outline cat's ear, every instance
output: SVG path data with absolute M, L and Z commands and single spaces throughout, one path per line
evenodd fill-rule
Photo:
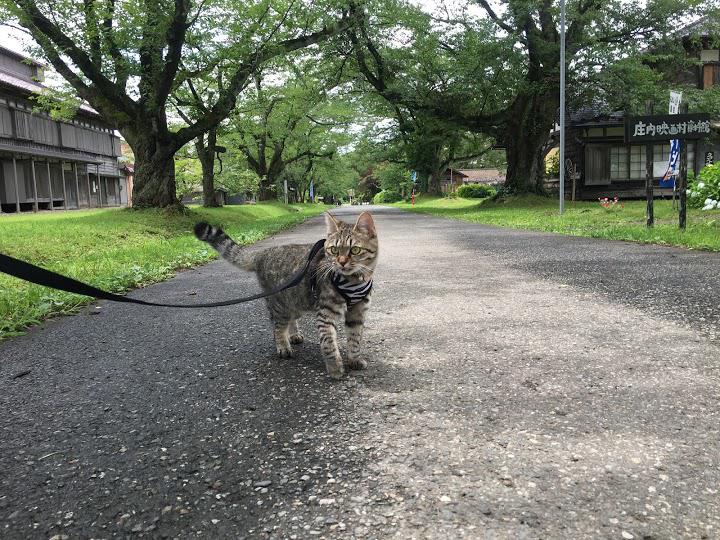
M 338 231 L 340 225 L 340 221 L 336 219 L 333 215 L 328 212 L 325 213 L 325 218 L 327 230 L 327 235 L 333 234 Z
M 359 216 L 354 228 L 354 230 L 359 230 L 364 232 L 370 236 L 371 238 L 376 236 L 376 231 L 374 221 L 370 213 L 366 211 Z

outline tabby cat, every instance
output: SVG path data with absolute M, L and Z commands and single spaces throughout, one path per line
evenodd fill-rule
M 305 312 L 315 312 L 322 353 L 328 373 L 332 378 L 340 379 L 346 369 L 365 369 L 368 363 L 361 357 L 361 344 L 365 315 L 369 306 L 373 274 L 378 256 L 378 238 L 371 213 L 363 212 L 354 225 L 342 222 L 329 213 L 325 214 L 327 233 L 324 247 L 315 258 L 308 273 L 299 285 L 281 292 L 266 299 L 274 329 L 274 336 L 278 354 L 282 357 L 293 357 L 292 344 L 300 344 L 304 339 L 298 329 L 297 320 Z M 200 222 L 195 228 L 196 236 L 214 247 L 222 257 L 240 268 L 255 272 L 264 291 L 268 291 L 285 281 L 305 264 L 312 245 L 287 245 L 269 248 L 252 254 L 238 245 L 221 230 Z M 347 336 L 347 353 L 344 361 L 338 347 L 337 326 L 344 314 Z

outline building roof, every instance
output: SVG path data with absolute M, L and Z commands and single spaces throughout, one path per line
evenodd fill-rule
M 461 172 L 466 176 L 462 179 L 464 183 L 491 184 L 496 184 L 505 181 L 505 175 L 501 170 L 490 168 L 485 169 L 463 169 Z
M 0 85 L 29 93 L 38 94 L 47 88 L 47 87 L 37 82 L 25 79 L 9 73 L 5 71 L 0 70 Z M 96 116 L 100 116 L 97 111 L 85 103 L 81 103 L 79 109 L 89 114 Z
M 16 51 L 12 49 L 0 45 L 0 52 L 5 53 L 5 54 L 16 58 L 24 63 L 30 63 L 36 66 L 42 67 L 46 67 L 46 64 L 35 59 L 22 53 Z
M 465 177 L 465 176 L 460 170 L 453 168 L 449 167 L 445 170 L 444 174 L 448 174 L 452 173 L 454 176 L 458 176 Z
M 678 30 L 678 35 L 684 38 L 692 36 L 708 36 L 711 32 L 718 35 L 718 27 L 717 20 L 708 15 L 706 15 Z
M 37 94 L 48 88 L 40 82 L 27 78 L 21 77 L 14 73 L 9 72 L 0 67 L 0 85 L 24 92 L 28 93 Z M 0 46 L 0 53 L 13 57 L 25 63 L 29 63 L 41 67 L 46 67 L 43 63 L 6 47 Z M 100 116 L 97 111 L 85 103 L 81 103 L 79 109 L 86 113 L 96 116 Z
M 466 169 L 460 170 L 469 180 L 474 181 L 489 180 L 493 180 L 499 177 L 506 177 L 500 170 L 491 168 L 487 168 L 485 169 Z
M 16 89 L 23 90 L 32 93 L 40 93 L 45 87 L 39 83 L 22 78 L 4 71 L 0 70 L 0 84 Z
M 570 112 L 569 117 L 569 124 L 575 127 L 593 126 L 602 125 L 615 125 L 622 124 L 624 120 L 624 111 L 611 111 L 595 105 L 581 107 L 575 111 Z

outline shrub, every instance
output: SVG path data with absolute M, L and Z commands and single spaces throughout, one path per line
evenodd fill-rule
M 698 175 L 693 178 L 689 178 L 687 195 L 688 205 L 697 208 L 701 208 L 705 210 L 720 208 L 720 162 L 716 164 L 704 167 Z
M 558 152 L 551 155 L 547 158 L 545 163 L 546 171 L 546 178 L 558 178 L 559 176 L 560 165 L 559 158 L 559 152 Z
M 383 190 L 376 194 L 373 198 L 373 203 L 378 204 L 390 203 L 397 202 L 401 200 L 401 196 L 397 191 L 389 190 Z
M 457 191 L 458 196 L 469 199 L 470 198 L 483 198 L 492 196 L 496 193 L 495 189 L 490 186 L 482 184 L 465 184 L 467 185 L 460 186 Z

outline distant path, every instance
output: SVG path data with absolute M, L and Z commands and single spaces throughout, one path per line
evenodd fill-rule
M 720 317 L 719 254 L 500 229 L 384 208 L 375 210 L 381 237 L 381 256 L 367 337 L 371 368 L 336 384 L 325 377 L 311 321 L 305 324 L 309 338 L 294 360 L 276 360 L 263 303 L 201 311 L 160 310 L 104 303 L 75 317 L 60 318 L 0 346 L 0 538 L 174 537 L 245 538 L 641 538 L 716 537 L 720 532 L 720 350 L 716 330 Z M 228 298 L 255 286 L 253 277 L 219 261 L 132 294 L 141 298 L 186 301 Z M 261 245 L 316 240 L 322 233 L 322 218 L 316 218 Z M 338 214 L 357 214 L 358 208 L 341 208 Z

